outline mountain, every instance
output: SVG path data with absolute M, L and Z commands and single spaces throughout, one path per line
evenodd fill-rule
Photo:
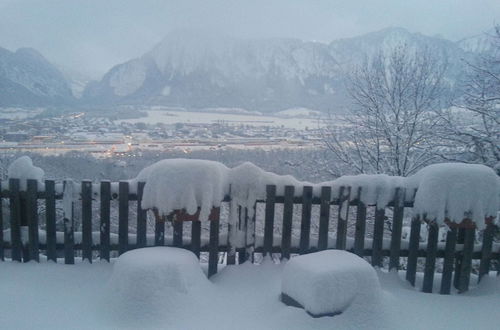
M 67 104 L 73 101 L 73 96 L 65 78 L 57 68 L 49 62 L 39 53 L 35 50 L 30 48 L 20 48 L 15 53 L 0 47 L 0 106 L 34 106 L 57 105 Z
M 105 75 L 101 81 L 90 84 L 84 93 L 84 98 L 93 102 L 159 104 L 192 108 L 213 107 L 239 107 L 257 110 L 274 110 L 294 106 L 325 107 L 335 100 L 335 90 L 340 82 L 336 77 L 336 64 L 325 44 L 289 39 L 246 40 L 227 37 L 218 37 L 191 32 L 170 33 L 162 42 L 141 57 L 114 67 Z
M 320 110 L 335 109 L 346 102 L 347 96 L 343 86 L 348 72 L 363 60 L 364 56 L 389 49 L 394 45 L 404 43 L 411 47 L 428 47 L 437 57 L 444 53 L 449 59 L 449 81 L 456 81 L 460 75 L 461 59 L 469 55 L 458 44 L 438 37 L 432 37 L 410 32 L 401 28 L 390 28 L 353 38 L 338 40 L 329 44 L 282 38 L 266 39 L 240 39 L 224 36 L 218 36 L 196 31 L 176 31 L 169 34 L 155 47 L 140 57 L 114 67 L 99 81 L 89 83 L 83 93 L 82 102 L 98 104 L 153 104 L 191 108 L 224 107 L 239 107 L 251 110 L 274 111 L 295 107 L 303 107 Z

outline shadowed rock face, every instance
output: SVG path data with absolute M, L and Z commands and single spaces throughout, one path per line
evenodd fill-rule
M 405 43 L 412 47 L 430 47 L 436 54 L 445 53 L 451 55 L 450 76 L 455 81 L 456 62 L 465 54 L 457 44 L 443 39 L 414 34 L 403 29 L 392 28 L 354 38 L 339 40 L 329 44 L 281 38 L 269 39 L 239 39 L 190 31 L 175 31 L 166 36 L 163 41 L 141 57 L 113 67 L 100 81 L 89 84 L 84 93 L 83 100 L 90 103 L 127 104 L 156 104 L 192 108 L 215 107 L 239 107 L 264 111 L 274 111 L 292 107 L 306 107 L 321 110 L 330 110 L 346 103 L 347 95 L 344 85 L 347 73 L 364 59 L 365 54 L 370 55 L 400 43 Z
M 69 104 L 74 100 L 70 89 L 66 80 L 56 67 L 47 61 L 43 56 L 33 49 L 29 48 L 20 48 L 15 53 L 0 47 L 0 106 L 31 106 L 60 105 Z

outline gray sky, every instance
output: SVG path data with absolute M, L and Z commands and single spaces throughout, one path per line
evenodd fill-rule
M 412 31 L 432 35 L 438 34 L 453 41 L 484 32 L 500 22 L 500 0 L 329 0 L 255 0 L 251 1 L 221 0 L 136 0 L 0 0 L 0 46 L 12 50 L 22 47 L 33 47 L 55 63 L 72 68 L 96 78 L 114 65 L 143 54 L 173 29 L 188 28 L 226 31 L 234 35 L 248 37 L 291 37 L 328 42 L 335 39 L 354 36 L 392 26 L 401 26 Z

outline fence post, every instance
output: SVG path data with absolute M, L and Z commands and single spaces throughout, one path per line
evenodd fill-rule
M 470 278 L 470 274 L 472 269 L 472 256 L 474 247 L 475 235 L 475 228 L 465 228 L 465 236 L 463 248 L 463 256 L 461 265 L 460 274 L 458 281 L 458 289 L 459 293 L 462 293 L 468 291 Z
M 64 181 L 63 201 L 64 240 L 64 250 L 65 264 L 74 264 L 74 220 L 73 216 L 74 208 L 74 182 L 71 180 Z
M 275 205 L 276 185 L 266 185 L 266 200 L 265 217 L 264 240 L 264 247 L 263 252 L 264 256 L 267 255 L 271 255 L 273 246 L 273 239 L 274 221 Z
M 119 253 L 120 255 L 128 251 L 128 232 L 129 202 L 129 183 L 125 181 L 119 181 L 119 222 L 118 235 Z
M 328 239 L 329 225 L 330 211 L 331 191 L 331 187 L 327 186 L 323 186 L 321 189 L 320 216 L 319 223 L 318 246 L 318 250 L 324 250 L 328 248 Z
M 227 232 L 228 232 L 227 241 L 227 257 L 226 261 L 227 265 L 234 265 L 236 262 L 236 251 L 235 244 L 237 240 L 238 230 L 238 226 L 241 221 L 241 207 L 238 206 L 236 202 L 232 201 L 229 204 L 229 216 Z
M 453 268 L 455 255 L 455 249 L 457 238 L 457 231 L 456 227 L 450 227 L 447 233 L 443 266 L 442 278 L 441 283 L 440 294 L 450 294 L 451 287 L 452 281 Z
M 402 227 L 403 218 L 404 214 L 404 202 L 406 190 L 398 187 L 395 191 L 394 208 L 392 226 L 391 244 L 390 249 L 390 255 L 389 270 L 395 269 L 398 270 L 399 268 L 399 263 L 401 243 Z
M 26 208 L 27 206 L 26 215 L 28 228 L 29 250 L 28 249 L 29 255 L 29 260 L 34 260 L 39 262 L 39 243 L 38 220 L 38 211 L 37 198 L 38 184 L 37 180 L 29 179 L 27 180 L 26 203 Z
M 56 237 L 56 215 L 55 192 L 55 184 L 53 180 L 45 180 L 45 205 L 46 209 L 45 213 L 46 217 L 46 247 L 47 259 L 52 261 L 57 262 L 57 257 L 56 246 L 57 242 Z
M 382 257 L 383 239 L 385 216 L 385 208 L 380 208 L 377 202 L 375 213 L 375 219 L 373 236 L 372 255 L 372 266 L 382 267 Z
M 478 283 L 483 276 L 488 274 L 490 268 L 492 247 L 494 231 L 495 227 L 492 223 L 488 223 L 485 228 L 483 232 L 483 238 L 481 254 L 481 259 L 479 268 L 479 272 Z
M 10 217 L 11 234 L 12 260 L 19 261 L 19 263 L 22 259 L 22 252 L 21 231 L 20 224 L 21 220 L 20 209 L 20 184 L 19 179 L 9 179 L 10 201 Z
M 215 214 L 215 218 L 212 220 L 210 220 L 210 229 L 209 252 L 209 257 L 208 274 L 208 278 L 217 273 L 218 264 L 218 260 L 219 230 L 220 208 L 218 207 L 214 209 Z
M 83 181 L 81 186 L 82 212 L 82 260 L 87 259 L 91 264 L 92 260 L 92 183 L 89 181 Z
M 359 186 L 357 196 L 357 203 L 355 232 L 354 251 L 355 254 L 361 257 L 364 255 L 365 234 L 366 228 L 366 206 L 361 200 L 362 188 Z
M 349 210 L 349 206 L 351 187 L 347 187 L 341 186 L 339 192 L 339 198 L 338 219 L 337 230 L 336 249 L 344 250 L 346 249 L 347 227 Z
M 137 219 L 136 242 L 136 248 L 144 248 L 147 244 L 147 210 L 143 210 L 141 206 L 142 201 L 145 182 L 138 182 L 137 187 Z
M 406 276 L 406 280 L 410 282 L 412 286 L 415 286 L 416 269 L 418 258 L 418 254 L 420 237 L 420 233 L 421 223 L 419 218 L 412 218 L 411 227 L 408 256 Z
M 424 275 L 422 291 L 426 293 L 432 293 L 435 268 L 435 264 L 437 253 L 438 237 L 439 227 L 435 221 L 432 221 L 428 226 L 429 228 L 427 244 L 427 251 L 424 269 Z
M 110 261 L 110 214 L 111 192 L 111 183 L 108 181 L 102 181 L 100 185 L 100 259 Z
M 307 253 L 310 247 L 310 231 L 311 219 L 312 197 L 312 186 L 303 186 L 302 203 L 302 210 L 301 225 L 300 248 L 300 254 L 304 254 Z

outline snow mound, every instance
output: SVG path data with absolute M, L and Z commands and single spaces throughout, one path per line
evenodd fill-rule
M 485 225 L 484 219 L 491 216 L 496 217 L 500 203 L 500 180 L 493 169 L 483 165 L 452 163 L 429 165 L 407 179 L 409 184 L 418 186 L 417 192 L 414 203 L 414 213 L 423 218 L 443 224 L 446 218 L 458 224 L 466 217 L 474 221 L 479 229 L 484 229 Z
M 130 251 L 120 256 L 114 265 L 109 287 L 110 302 L 120 317 L 137 320 L 141 318 L 160 317 L 165 314 L 175 314 L 176 309 L 191 306 L 197 302 L 201 296 L 205 296 L 211 285 L 203 272 L 195 255 L 187 250 L 169 247 L 149 247 Z
M 31 158 L 27 156 L 22 156 L 10 164 L 8 168 L 8 177 L 11 178 L 20 179 L 20 190 L 27 190 L 27 179 L 34 179 L 38 181 L 38 185 L 39 189 L 43 187 L 43 179 L 45 172 L 41 168 L 34 166 Z
M 362 305 L 371 308 L 378 303 L 380 296 L 380 284 L 375 270 L 363 259 L 349 252 L 338 250 L 328 250 L 296 257 L 288 261 L 283 270 L 282 279 L 282 300 L 286 303 L 303 307 L 309 313 L 314 316 L 333 315 L 341 313 L 353 305 Z
M 133 181 L 140 182 L 146 182 L 141 206 L 143 209 L 156 208 L 161 215 L 167 215 L 175 210 L 184 209 L 190 214 L 195 214 L 200 206 L 200 220 L 207 220 L 209 216 L 212 207 L 218 207 L 228 192 L 227 172 L 228 168 L 222 164 L 214 161 L 185 159 L 168 159 L 163 160 L 143 169 Z

